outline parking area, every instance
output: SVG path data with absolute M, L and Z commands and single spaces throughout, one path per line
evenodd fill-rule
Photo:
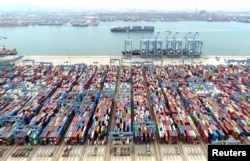
M 58 157 L 60 158 L 57 160 L 62 161 L 80 161 L 82 156 L 83 150 L 83 146 L 76 145 L 72 146 L 64 146 Z
M 193 145 L 189 144 L 191 145 L 182 145 L 184 153 L 185 156 L 187 161 L 207 161 L 207 157 L 205 153 L 204 152 L 203 147 L 202 149 L 201 145 Z
M 132 161 L 132 156 L 115 156 L 111 155 L 110 160 L 113 161 Z
M 37 151 L 38 147 L 20 146 L 16 146 L 14 150 L 9 153 L 7 158 L 5 159 L 8 161 L 27 161 L 32 160 L 29 158 L 32 158 L 36 151 Z
M 41 161 L 52 161 L 58 148 L 54 146 L 40 146 L 37 150 L 32 159 L 32 160 Z
M 161 159 L 163 161 L 185 161 L 184 159 L 184 155 L 180 148 L 181 148 L 179 144 L 174 145 L 170 144 L 168 145 L 164 144 L 166 145 L 159 145 L 160 149 L 160 153 Z
M 10 155 L 10 151 L 11 153 L 15 148 L 15 146 L 0 146 L 0 160 L 8 160 L 6 158 Z
M 83 160 L 86 161 L 103 161 L 105 160 L 106 146 L 99 146 L 101 145 L 95 146 L 89 146 L 89 144 L 86 148 L 86 150 L 84 154 Z
M 157 161 L 155 150 L 153 145 L 135 145 L 135 161 Z

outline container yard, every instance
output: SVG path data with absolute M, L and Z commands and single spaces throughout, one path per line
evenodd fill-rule
M 77 64 L 71 65 L 54 65 L 48 62 L 40 62 L 40 64 L 26 65 L 1 66 L 0 71 L 0 156 L 1 160 L 94 160 L 158 160 L 203 161 L 207 160 L 207 145 L 237 145 L 250 143 L 250 84 L 249 65 L 231 64 L 210 65 L 194 64 L 177 64 L 158 65 L 150 63 L 131 62 L 131 65 L 96 65 Z

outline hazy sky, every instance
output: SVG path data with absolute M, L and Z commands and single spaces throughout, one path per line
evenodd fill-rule
M 154 9 L 167 10 L 165 11 L 172 10 L 183 10 L 188 9 L 195 10 L 195 8 L 199 9 L 199 10 L 203 9 L 210 10 L 228 10 L 235 11 L 246 10 L 250 10 L 250 0 L 0 0 L 0 10 L 2 6 L 11 8 L 12 7 L 17 7 L 18 5 L 22 6 L 29 5 L 35 5 L 45 7 L 55 7 L 82 8 L 97 8 L 110 9 L 108 8 L 117 9 L 121 8 L 142 9 Z

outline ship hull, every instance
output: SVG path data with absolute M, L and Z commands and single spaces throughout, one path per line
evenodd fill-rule
M 125 27 L 116 27 L 109 30 L 112 32 L 154 32 L 154 27 L 152 26 L 127 26 Z
M 199 57 L 203 54 L 193 54 L 181 53 L 177 53 L 175 54 L 168 52 L 168 54 L 164 48 L 162 51 L 162 54 L 154 54 L 153 51 L 150 51 L 149 54 L 145 55 L 147 54 L 143 54 L 141 55 L 141 54 L 140 50 L 132 50 L 132 55 L 133 56 L 161 56 L 162 55 L 168 57 L 179 57 L 183 56 L 192 57 Z M 129 55 L 131 52 L 128 51 L 127 54 L 126 53 L 125 51 L 122 51 L 122 55 L 127 55 Z

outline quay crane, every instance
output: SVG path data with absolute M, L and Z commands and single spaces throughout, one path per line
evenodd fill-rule
M 185 53 L 188 55 L 199 55 L 201 54 L 203 42 L 202 41 L 199 37 L 199 33 L 197 31 L 195 34 L 191 36 L 191 32 L 190 34 L 189 32 L 185 38 L 186 39 L 185 46 Z
M 158 31 L 158 33 L 155 40 L 155 55 L 157 55 L 162 56 L 163 54 L 163 41 L 160 37 L 160 33 Z
M 177 31 L 174 36 L 171 38 L 169 38 L 169 37 L 171 33 L 169 30 L 166 38 L 167 39 L 166 44 L 166 54 L 170 56 L 178 56 L 182 54 L 182 43 L 181 39 L 179 39 L 177 38 L 179 34 Z
M 114 62 L 118 62 L 119 67 L 120 65 L 120 61 L 122 60 L 118 59 L 110 59 L 110 67 L 114 64 L 116 63 Z
M 149 40 L 144 38 L 144 36 L 143 36 L 140 41 L 140 55 L 142 56 L 146 55 L 144 56 L 149 55 Z
M 128 38 L 126 39 L 125 40 L 125 48 L 124 55 L 130 57 L 132 56 L 132 40 L 128 34 Z

